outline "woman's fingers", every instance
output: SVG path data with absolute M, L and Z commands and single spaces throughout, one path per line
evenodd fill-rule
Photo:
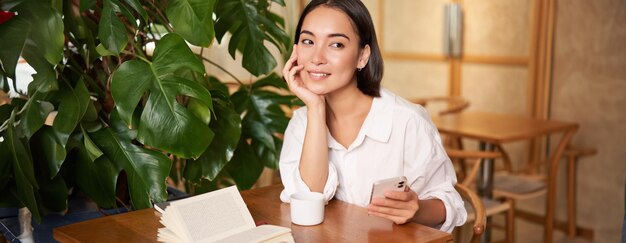
M 404 207 L 405 202 L 401 201 L 391 200 L 383 198 L 373 198 L 371 204 L 378 207 L 397 208 L 404 208 L 405 206 Z
M 296 75 L 297 75 L 298 72 L 304 68 L 301 64 L 300 66 L 296 66 L 292 68 L 289 72 L 286 77 L 287 83 L 289 87 L 299 87 L 300 85 L 300 83 L 296 81 L 297 79 Z
M 403 224 L 409 222 L 410 218 L 406 217 L 399 216 L 391 214 L 389 214 L 378 212 L 370 211 L 369 214 L 375 216 L 388 219 L 392 221 L 396 224 Z
M 294 63 L 297 58 L 297 57 L 295 54 L 295 47 L 294 49 L 294 53 L 293 51 L 291 56 L 287 61 L 283 69 L 283 76 L 286 80 L 288 75 L 287 75 L 292 68 Z
M 401 201 L 409 201 L 418 196 L 412 191 L 396 192 L 398 191 L 390 191 L 385 193 L 385 197 L 388 198 Z
M 417 200 L 403 201 L 396 200 L 383 198 L 374 198 L 368 208 L 378 209 L 382 208 L 393 209 L 407 210 L 412 211 L 416 211 L 419 207 Z
M 384 198 L 373 198 L 371 203 L 368 207 L 368 213 L 370 214 L 389 219 L 398 224 L 402 224 L 407 222 L 412 219 L 415 214 L 419 209 L 419 203 L 415 192 L 410 191 L 406 192 L 390 192 L 386 193 Z

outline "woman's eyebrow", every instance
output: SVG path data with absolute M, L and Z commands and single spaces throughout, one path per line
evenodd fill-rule
M 350 39 L 347 35 L 340 33 L 331 33 L 333 34 L 329 34 L 328 37 L 341 37 L 346 38 L 349 42 L 350 40 Z M 306 30 L 302 30 L 300 34 L 307 34 L 315 37 L 315 33 L 314 35 L 311 31 Z

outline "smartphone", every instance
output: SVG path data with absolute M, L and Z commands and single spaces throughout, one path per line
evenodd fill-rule
M 370 204 L 373 197 L 384 197 L 384 194 L 389 191 L 404 191 L 407 186 L 407 178 L 404 176 L 401 176 L 397 177 L 380 180 L 373 183 L 370 199 Z

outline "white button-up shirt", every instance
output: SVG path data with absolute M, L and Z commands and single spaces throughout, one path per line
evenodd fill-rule
M 381 97 L 374 98 L 371 108 L 356 138 L 347 149 L 335 140 L 328 131 L 329 172 L 323 193 L 327 201 L 334 198 L 363 207 L 368 206 L 373 183 L 378 180 L 401 176 L 406 176 L 411 189 L 417 193 L 420 200 L 438 198 L 444 203 L 446 210 L 446 219 L 439 230 L 450 232 L 457 226 L 462 225 L 467 217 L 463 201 L 454 188 L 457 181 L 454 168 L 443 147 L 437 130 L 425 109 L 398 96 L 385 89 L 381 89 Z M 302 107 L 295 111 L 286 130 L 279 163 L 282 182 L 285 188 L 280 195 L 282 202 L 289 202 L 290 195 L 299 191 L 311 191 L 301 178 L 299 171 L 299 165 L 307 123 L 307 107 Z

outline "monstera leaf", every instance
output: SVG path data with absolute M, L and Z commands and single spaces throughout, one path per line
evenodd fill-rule
M 99 37 L 103 44 L 106 49 L 114 54 L 119 54 L 125 47 L 128 41 L 125 27 L 121 20 L 117 17 L 120 7 L 116 3 L 111 0 L 103 0 L 103 6 L 102 13 L 99 25 Z
M 53 8 L 51 3 L 47 1 L 25 1 L 15 7 L 15 9 L 19 14 L 7 22 L 0 25 L 0 43 L 2 43 L 2 48 L 0 48 L 0 60 L 6 73 L 15 81 L 15 69 L 20 55 L 24 57 L 37 72 L 34 78 L 33 86 L 48 91 L 57 89 L 55 73 L 52 66 L 56 64 L 63 58 L 64 36 L 63 34 L 64 28 L 61 15 L 57 10 Z
M 231 96 L 237 112 L 245 114 L 242 120 L 242 133 L 240 141 L 232 161 L 228 164 L 227 169 L 237 184 L 240 189 L 249 189 L 257 180 L 265 166 L 272 168 L 277 168 L 279 153 L 282 146 L 282 139 L 278 138 L 278 134 L 282 134 L 286 128 L 289 119 L 283 110 L 283 107 L 289 108 L 295 105 L 296 97 L 291 95 L 284 95 L 265 89 L 268 87 L 287 90 L 287 86 L 281 78 L 274 73 L 250 85 L 243 86 Z
M 213 181 L 226 165 L 231 160 L 233 156 L 241 135 L 241 119 L 238 113 L 234 109 L 230 103 L 227 96 L 219 91 L 213 91 L 215 114 L 217 118 L 211 122 L 210 127 L 215 131 L 220 131 L 216 135 L 214 140 L 206 151 L 196 160 L 188 161 L 184 172 L 185 178 L 195 183 L 199 183 L 203 179 Z
M 217 40 L 221 41 L 227 31 L 233 34 L 228 45 L 228 49 L 231 56 L 234 60 L 236 51 L 237 50 L 243 54 L 242 66 L 252 74 L 256 76 L 269 73 L 276 67 L 277 63 L 275 59 L 264 44 L 266 40 L 270 41 L 281 50 L 286 50 L 286 46 L 289 42 L 289 37 L 269 17 L 263 14 L 272 14 L 268 11 L 264 11 L 268 4 L 260 4 L 261 0 L 256 6 L 253 1 L 229 0 L 220 0 L 216 6 L 216 17 L 215 28 Z
M 215 34 L 213 22 L 213 10 L 216 0 L 169 0 L 166 14 L 175 30 L 175 31 L 192 44 L 199 46 L 208 47 L 213 41 Z
M 132 115 L 139 102 L 146 93 L 148 97 L 138 127 L 137 139 L 144 144 L 153 147 L 158 148 L 184 158 L 198 158 L 206 149 L 212 140 L 214 134 L 205 123 L 176 101 L 176 96 L 185 95 L 202 103 L 212 110 L 211 96 L 208 90 L 198 83 L 184 78 L 175 74 L 182 69 L 189 69 L 201 74 L 204 73 L 204 67 L 201 61 L 194 55 L 181 37 L 175 34 L 168 34 L 158 42 L 155 49 L 153 62 L 134 60 L 124 62 L 113 75 L 112 82 L 112 95 L 121 118 L 128 124 L 132 126 Z
M 41 214 L 38 205 L 37 206 L 36 194 L 39 187 L 35 175 L 33 162 L 31 154 L 29 150 L 28 144 L 21 139 L 18 128 L 13 126 L 15 119 L 15 112 L 12 112 L 11 117 L 8 119 L 9 125 L 3 135 L 5 148 L 1 150 L 8 151 L 8 160 L 11 165 L 14 178 L 15 178 L 16 190 L 12 192 L 19 202 L 20 206 L 24 206 L 28 208 L 37 222 L 41 222 Z
M 123 169 L 128 176 L 130 194 L 133 208 L 139 209 L 151 207 L 153 202 L 158 202 L 165 201 L 167 198 L 165 179 L 169 173 L 172 163 L 168 157 L 159 152 L 137 146 L 128 141 L 119 138 L 112 129 L 106 128 L 92 134 L 92 138 L 97 145 L 103 152 L 109 161 L 113 161 L 118 167 Z

